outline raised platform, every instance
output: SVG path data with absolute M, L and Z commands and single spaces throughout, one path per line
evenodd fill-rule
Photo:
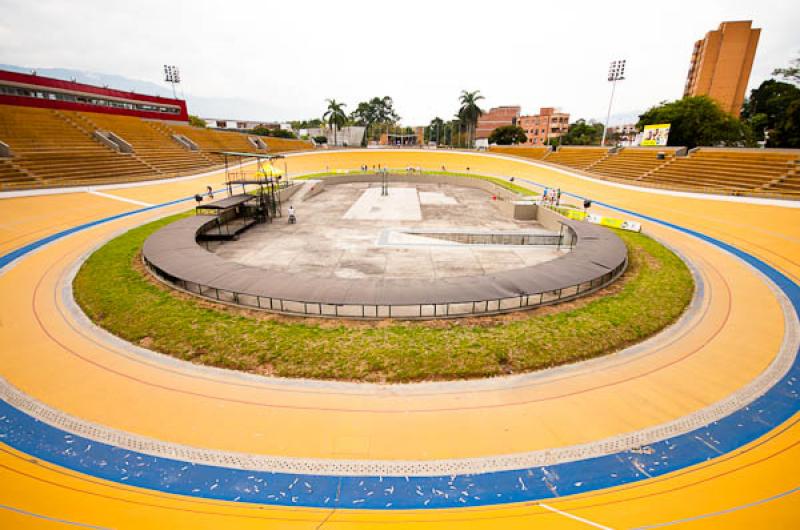
M 233 261 L 207 251 L 196 243 L 197 236 L 208 227 L 208 218 L 193 217 L 180 220 L 156 232 L 145 242 L 143 256 L 152 271 L 162 279 L 184 290 L 223 302 L 283 313 L 346 318 L 431 318 L 503 313 L 571 299 L 584 295 L 610 283 L 623 272 L 627 264 L 627 251 L 623 242 L 607 229 L 563 218 L 548 210 L 540 209 L 541 224 L 550 230 L 537 240 L 534 234 L 470 233 L 455 234 L 439 229 L 426 237 L 418 231 L 414 234 L 395 232 L 394 237 L 412 237 L 463 247 L 471 243 L 513 245 L 560 243 L 572 247 L 572 251 L 545 262 L 534 260 L 514 266 L 496 267 L 473 274 L 450 275 L 434 269 L 431 275 L 420 274 L 424 264 L 412 257 L 396 272 L 351 276 L 335 268 L 321 272 L 318 263 L 302 263 L 293 267 L 277 267 L 272 247 L 265 249 L 269 262 L 256 265 Z M 364 188 L 364 193 L 346 211 L 344 218 L 372 222 L 380 217 L 370 192 L 378 188 Z M 420 212 L 402 201 L 403 194 L 397 193 L 392 200 L 400 206 L 386 213 L 393 222 L 397 216 L 414 221 Z M 323 261 L 330 252 L 327 248 L 305 256 L 306 260 Z M 312 245 L 313 236 L 290 246 Z M 426 195 L 426 200 L 448 202 L 441 197 Z M 276 230 L 299 230 L 294 226 Z M 407 195 L 416 189 L 405 188 Z

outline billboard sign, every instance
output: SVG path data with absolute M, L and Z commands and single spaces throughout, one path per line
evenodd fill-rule
M 639 222 L 608 217 L 586 212 L 582 210 L 574 209 L 568 209 L 558 211 L 570 219 L 582 221 L 584 220 L 590 223 L 597 224 L 604 226 L 609 227 L 636 232 L 641 232 L 641 225 Z
M 643 133 L 641 143 L 642 146 L 665 146 L 667 145 L 670 128 L 670 124 L 654 124 L 652 125 L 645 125 Z

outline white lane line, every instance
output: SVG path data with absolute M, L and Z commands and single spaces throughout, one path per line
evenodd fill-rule
M 691 517 L 660 523 L 638 527 L 632 530 L 642 530 L 659 528 L 696 521 L 727 514 L 754 507 L 800 492 L 800 487 L 796 487 L 770 497 L 765 498 L 719 511 L 707 513 Z
M 614 530 L 611 528 L 575 515 L 565 512 L 555 508 L 543 503 L 537 503 L 538 505 L 545 509 L 563 516 L 583 523 L 590 526 L 603 530 Z
M 51 522 L 73 526 L 77 526 L 94 530 L 112 530 L 106 527 L 103 527 L 77 522 L 56 518 L 28 511 L 18 508 L 6 505 L 0 504 L 0 509 L 6 510 L 27 516 L 42 519 Z
M 153 206 L 153 204 L 145 202 L 118 196 L 90 189 L 86 191 L 90 194 L 102 197 L 116 200 L 133 204 L 141 206 L 148 207 Z

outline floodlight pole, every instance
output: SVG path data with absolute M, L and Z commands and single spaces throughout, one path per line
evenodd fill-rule
M 616 84 L 616 80 L 612 80 L 612 90 L 607 112 L 607 117 L 605 121 L 604 126 L 601 143 L 601 146 L 605 146 L 606 137 L 610 118 L 610 115 L 612 107 Z
M 608 81 L 612 82 L 612 89 L 607 112 L 607 117 L 604 124 L 601 142 L 601 147 L 605 146 L 606 137 L 609 124 L 611 111 L 615 94 L 616 82 L 625 79 L 624 74 L 625 60 L 612 61 L 609 70 Z
M 179 71 L 177 67 L 173 65 L 164 65 L 165 81 L 171 84 L 173 92 L 174 99 L 177 99 L 177 97 L 175 85 L 180 83 L 180 75 Z

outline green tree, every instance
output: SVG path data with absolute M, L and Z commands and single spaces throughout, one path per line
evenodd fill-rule
M 272 130 L 267 127 L 263 125 L 259 125 L 255 127 L 249 131 L 253 134 L 261 136 L 271 136 L 272 134 Z
M 278 138 L 294 139 L 298 138 L 293 131 L 278 128 L 273 130 L 271 136 Z
M 484 99 L 479 90 L 470 92 L 463 89 L 459 99 L 460 107 L 457 116 L 466 125 L 467 131 L 467 137 L 470 147 L 474 145 L 474 137 L 478 119 L 482 116 L 484 112 L 478 105 L 478 101 Z
M 327 121 L 328 125 L 332 127 L 334 132 L 334 145 L 338 145 L 337 136 L 337 129 L 345 125 L 347 121 L 347 116 L 344 110 L 346 104 L 337 102 L 335 99 L 327 99 L 328 106 L 326 111 L 323 116 L 323 119 Z
M 585 119 L 580 119 L 569 125 L 568 132 L 559 138 L 561 140 L 551 139 L 551 145 L 558 143 L 561 145 L 599 145 L 601 141 L 603 132 L 603 124 L 592 121 L 587 122 Z
M 778 76 L 796 84 L 800 83 L 800 57 L 790 60 L 790 66 L 783 68 L 778 68 L 772 71 L 772 75 Z
M 321 127 L 323 123 L 320 118 L 313 118 L 315 119 L 306 120 L 290 121 L 293 130 L 307 129 L 312 128 L 317 128 Z
M 443 120 L 437 116 L 430 123 L 424 132 L 424 140 L 427 142 L 435 142 L 439 145 L 444 143 L 445 130 L 445 124 Z
M 206 121 L 195 115 L 190 114 L 189 117 L 189 123 L 191 126 L 204 128 L 208 126 L 207 125 Z
M 750 96 L 744 103 L 742 111 L 742 119 L 747 120 L 755 133 L 763 135 L 764 131 L 774 129 L 783 118 L 791 103 L 800 97 L 800 89 L 794 85 L 770 79 L 765 81 L 757 88 L 752 90 Z
M 365 146 L 367 141 L 370 137 L 371 128 L 377 124 L 379 132 L 382 124 L 387 126 L 396 124 L 400 119 L 394 108 L 392 98 L 388 96 L 383 97 L 374 97 L 367 101 L 360 102 L 355 110 L 350 114 L 350 118 L 355 124 L 366 128 L 365 134 L 361 144 Z
M 671 124 L 668 144 L 672 146 L 684 146 L 691 148 L 698 146 L 716 146 L 723 145 L 732 146 L 752 144 L 752 136 L 747 125 L 735 117 L 723 111 L 715 101 L 707 96 L 695 96 L 661 104 L 653 107 L 640 115 L 637 127 L 641 130 L 645 125 L 667 123 Z
M 800 148 L 800 98 L 793 100 L 788 106 L 770 135 L 767 147 Z
M 488 141 L 490 144 L 507 145 L 517 144 L 526 142 L 527 138 L 525 131 L 521 127 L 514 125 L 508 125 L 499 127 L 493 130 L 489 137 Z

